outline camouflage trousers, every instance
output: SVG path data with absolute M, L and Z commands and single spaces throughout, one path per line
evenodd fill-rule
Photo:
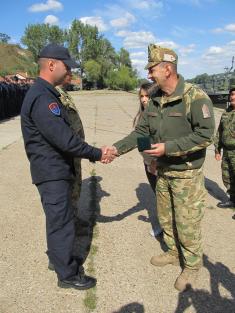
M 80 197 L 82 182 L 81 164 L 81 159 L 79 158 L 75 158 L 74 161 L 75 173 L 75 177 L 72 188 L 72 204 L 75 209 L 75 215 L 77 215 L 78 206 L 78 202 Z
M 233 150 L 225 150 L 224 148 L 223 152 L 223 156 L 221 165 L 222 173 L 222 179 L 225 186 L 229 195 L 230 195 L 230 200 L 233 202 L 235 202 L 235 151 Z
M 205 197 L 206 193 L 204 185 L 204 177 L 201 169 L 197 170 L 184 171 L 184 172 L 178 174 L 184 174 L 184 177 L 167 176 L 159 170 L 156 192 L 157 190 L 157 200 L 159 221 L 164 231 L 164 240 L 169 249 L 170 252 L 176 255 L 181 255 L 183 258 L 184 266 L 193 269 L 201 268 L 202 262 L 202 254 L 201 231 L 200 223 L 204 214 L 205 202 Z
M 81 192 L 82 180 L 81 159 L 77 158 L 74 159 L 75 173 L 75 178 L 72 185 L 72 204 L 74 208 L 75 222 L 75 235 L 73 249 L 73 256 L 77 261 L 78 265 L 83 265 L 89 253 L 91 244 L 93 224 L 90 221 L 90 216 L 93 214 L 88 211 L 84 212 L 84 208 L 79 206 L 79 200 Z M 86 205 L 83 206 L 86 208 Z

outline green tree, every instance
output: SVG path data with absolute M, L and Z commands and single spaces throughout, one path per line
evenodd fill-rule
M 97 87 L 97 82 L 100 77 L 101 73 L 101 65 L 97 62 L 94 60 L 87 60 L 89 61 L 85 62 L 84 67 L 86 75 L 87 80 L 90 82 L 94 83 L 95 90 Z
M 131 68 L 132 68 L 132 66 L 129 53 L 126 49 L 122 48 L 121 48 L 118 54 L 119 66 L 119 67 L 124 66 Z
M 10 40 L 12 38 L 8 35 L 4 33 L 0 33 L 0 42 L 4 43 L 8 43 Z
M 31 24 L 27 26 L 25 30 L 24 35 L 21 39 L 21 41 L 28 49 L 32 54 L 35 62 L 36 61 L 37 61 L 39 53 L 42 49 L 45 46 L 50 43 L 63 44 L 64 42 L 64 32 L 57 26 L 51 26 L 48 24 Z
M 98 81 L 98 86 L 101 88 L 107 87 L 106 82 L 107 76 L 108 78 L 108 73 L 116 68 L 118 68 L 118 56 L 115 50 L 108 39 L 101 37 L 100 37 L 98 41 L 98 52 L 97 61 L 101 66 L 101 73 L 100 77 Z
M 95 27 L 88 25 L 84 25 L 80 20 L 74 19 L 70 28 L 70 29 L 66 31 L 66 40 L 70 51 L 73 56 L 77 61 L 79 63 L 81 76 L 83 76 L 85 63 L 89 60 L 97 60 L 99 47 L 98 44 L 99 39 L 99 35 L 97 27 Z
M 116 90 L 123 90 L 128 91 L 132 90 L 137 87 L 138 82 L 136 77 L 132 76 L 132 72 L 131 69 L 125 66 L 121 66 L 120 69 L 111 71 L 109 73 L 106 82 L 109 87 L 110 88 Z

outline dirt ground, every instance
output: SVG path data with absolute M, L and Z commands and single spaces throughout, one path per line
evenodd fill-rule
M 151 221 L 154 225 L 155 207 L 155 200 L 144 173 L 143 162 L 137 149 L 115 160 L 112 164 L 104 165 L 99 163 L 93 164 L 83 159 L 83 186 L 80 205 L 85 213 L 93 206 L 99 214 L 93 239 L 93 248 L 85 264 L 85 268 L 96 275 L 98 285 L 92 292 L 58 289 L 56 275 L 47 269 L 45 233 L 45 219 L 36 188 L 31 183 L 29 165 L 24 150 L 20 129 L 19 117 L 0 123 L 0 170 L 1 174 L 0 189 L 0 238 L 1 242 L 0 257 L 0 313 L 85 313 L 90 311 L 98 313 L 181 313 L 235 313 L 235 252 L 233 242 L 235 235 L 235 222 L 232 218 L 234 213 L 229 209 L 220 209 L 215 206 L 218 201 L 227 197 L 221 179 L 220 164 L 214 160 L 213 147 L 209 147 L 205 164 L 205 183 L 208 190 L 207 205 L 202 225 L 204 248 L 204 266 L 200 272 L 199 278 L 195 289 L 185 293 L 178 293 L 173 286 L 176 278 L 180 272 L 180 267 L 168 266 L 161 268 L 153 267 L 150 263 L 151 256 L 162 252 L 163 245 L 161 241 L 150 236 Z M 109 145 L 131 132 L 133 118 L 137 110 L 138 102 L 136 95 L 122 92 L 84 92 L 73 94 L 83 122 L 86 134 L 86 141 L 98 147 L 105 144 Z M 215 109 L 217 124 L 222 110 Z

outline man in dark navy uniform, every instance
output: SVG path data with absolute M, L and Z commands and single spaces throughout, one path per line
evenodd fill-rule
M 49 44 L 40 53 L 39 60 L 40 74 L 34 85 L 30 88 L 23 102 L 21 113 L 21 124 L 26 153 L 29 160 L 33 184 L 37 186 L 46 217 L 46 223 L 47 241 L 49 261 L 53 264 L 58 277 L 58 286 L 64 288 L 88 289 L 96 285 L 96 279 L 85 275 L 73 254 L 73 246 L 75 235 L 74 221 L 75 223 L 74 211 L 71 201 L 71 190 L 74 177 L 73 157 L 77 157 L 89 159 L 91 161 L 101 161 L 105 163 L 111 162 L 114 157 L 103 147 L 100 149 L 89 145 L 76 135 L 72 130 L 65 110 L 60 101 L 60 94 L 54 87 L 61 84 L 71 68 L 78 67 L 77 63 L 71 58 L 67 48 L 53 44 Z

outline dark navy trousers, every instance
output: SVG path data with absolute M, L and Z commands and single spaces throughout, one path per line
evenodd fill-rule
M 50 262 L 52 262 L 59 279 L 62 280 L 76 275 L 78 271 L 78 264 L 76 260 L 73 256 L 73 249 L 75 237 L 75 220 L 74 209 L 71 201 L 72 183 L 74 182 L 67 180 L 59 180 L 57 181 L 49 181 L 37 185 L 41 198 L 42 205 L 46 216 L 46 224 L 47 246 L 48 248 L 47 252 Z

